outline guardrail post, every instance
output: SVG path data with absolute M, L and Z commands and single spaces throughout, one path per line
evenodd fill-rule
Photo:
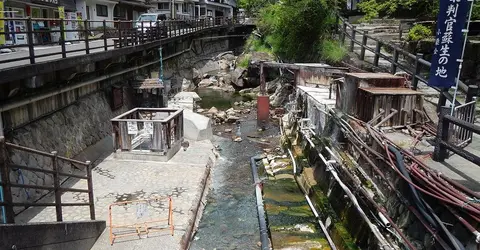
M 108 50 L 107 37 L 107 31 L 106 20 L 103 20 L 103 30 L 104 46 L 104 50 L 106 51 Z
M 92 170 L 92 165 L 90 161 L 86 161 L 87 167 L 87 180 L 88 190 L 89 202 L 90 214 L 91 220 L 95 220 L 95 211 L 94 200 L 93 189 Z
M 446 143 L 448 143 L 449 125 L 450 125 L 449 120 L 445 119 L 445 115 L 448 115 L 450 112 L 450 108 L 448 107 L 443 106 L 442 108 L 441 106 L 438 122 L 437 134 L 436 139 L 436 143 L 432 157 L 434 161 L 442 162 L 443 161 L 447 158 L 448 154 L 447 149 L 443 146 L 442 145 L 442 141 Z
M 62 54 L 62 58 L 66 58 L 66 54 L 65 39 L 66 38 L 65 33 L 64 18 L 60 19 L 60 39 Z
M 156 23 L 156 27 L 155 38 L 156 36 L 155 40 L 159 40 L 161 38 L 160 33 L 160 28 L 161 30 L 160 23 L 157 19 Z
M 118 45 L 120 49 L 121 48 L 123 47 L 122 34 L 121 25 L 121 21 L 118 21 L 118 35 L 119 41 Z
M 361 60 L 363 61 L 365 57 L 365 48 L 367 44 L 368 35 L 368 31 L 364 31 L 363 33 L 362 42 L 361 48 L 360 59 Z
M 377 40 L 376 43 L 375 53 L 374 58 L 373 65 L 377 67 L 379 62 L 379 58 L 381 51 L 381 42 Z
M 416 54 L 415 63 L 415 72 L 414 72 L 412 88 L 414 90 L 416 90 L 418 86 L 418 81 L 419 81 L 418 77 L 421 71 L 421 65 L 422 65 L 419 61 L 419 59 L 423 58 L 423 54 L 422 53 L 418 53 Z
M 35 64 L 35 56 L 34 49 L 33 30 L 33 26 L 31 18 L 29 17 L 27 20 L 27 30 L 28 44 L 29 50 L 30 64 Z
M 0 167 L 1 185 L 3 192 L 3 201 L 7 204 L 3 206 L 5 214 L 4 213 L 5 218 L 5 222 L 11 224 L 15 223 L 14 216 L 15 216 L 12 204 L 12 196 L 10 184 L 10 172 L 7 160 L 7 153 L 5 141 L 5 137 L 0 135 Z M 0 210 L 2 207 L 0 205 Z
M 398 38 L 400 42 L 402 40 L 403 32 L 402 28 L 402 24 L 400 21 L 399 26 L 399 38 Z
M 345 38 L 347 30 L 347 24 L 344 20 L 343 23 L 343 27 L 341 35 L 341 42 L 343 46 L 345 43 Z
M 354 51 L 355 41 L 356 31 L 356 27 L 354 26 L 352 26 L 351 34 L 350 47 L 350 52 L 353 52 Z
M 57 151 L 52 151 L 52 167 L 54 172 L 53 176 L 55 197 L 55 201 L 56 217 L 59 222 L 63 221 L 62 211 L 61 200 L 61 196 L 60 183 L 59 172 L 58 160 Z
M 466 99 L 465 103 L 471 102 L 475 96 L 479 95 L 480 93 L 478 92 L 479 88 L 477 85 L 469 85 L 467 91 L 466 95 Z
M 85 19 L 84 22 L 84 30 L 85 42 L 86 54 L 89 54 L 90 53 L 89 46 L 89 24 L 88 20 Z
M 334 27 L 336 35 L 337 34 L 339 34 L 339 24 L 340 22 L 339 13 L 336 13 L 335 27 Z
M 394 49 L 393 54 L 393 63 L 391 63 L 391 68 L 390 72 L 391 74 L 395 74 L 397 69 L 397 66 L 399 55 L 398 51 L 394 45 L 393 51 Z

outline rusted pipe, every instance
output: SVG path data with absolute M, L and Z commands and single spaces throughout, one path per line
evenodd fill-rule
M 398 110 L 394 109 L 391 109 L 391 112 L 393 112 L 388 115 L 382 120 L 377 124 L 373 127 L 375 128 L 377 128 L 381 125 L 386 122 L 396 114 L 398 113 Z

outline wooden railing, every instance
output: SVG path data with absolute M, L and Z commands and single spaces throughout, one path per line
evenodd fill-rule
M 14 57 L 10 56 L 4 58 L 0 58 L 0 65 L 17 62 L 14 66 L 18 66 L 19 61 L 25 64 L 34 64 L 41 58 L 56 56 L 55 59 L 65 58 L 70 55 L 87 54 L 105 51 L 112 49 L 138 45 L 172 37 L 179 36 L 210 28 L 227 26 L 242 23 L 243 18 L 217 17 L 219 18 L 203 18 L 179 20 L 151 21 L 137 22 L 138 21 L 105 20 L 101 21 L 81 20 L 33 18 L 6 18 L 0 19 L 6 22 L 16 22 L 23 23 L 27 29 L 23 31 L 5 31 L 0 33 L 6 37 L 23 37 L 26 44 L 8 44 L 0 45 L 0 49 L 8 48 L 8 49 L 28 51 L 28 55 L 18 55 Z M 34 23 L 46 23 L 46 22 L 58 24 L 58 30 L 44 29 L 38 30 L 34 30 Z M 59 45 L 59 47 L 50 47 L 48 51 L 34 49 L 40 45 Z M 74 23 L 77 28 L 73 29 L 65 29 L 65 24 L 69 22 Z
M 453 115 L 456 119 L 465 121 L 465 122 L 473 124 L 475 121 L 476 97 L 474 97 L 470 102 L 457 106 L 454 109 Z M 458 147 L 464 147 L 468 145 L 472 140 L 472 131 L 463 127 L 456 125 L 452 124 L 450 128 L 452 132 L 452 136 L 451 136 L 449 141 L 453 144 Z
M 436 143 L 435 148 L 432 159 L 441 162 L 448 158 L 448 150 L 479 166 L 480 166 L 480 156 L 474 154 L 460 147 L 454 142 L 452 142 L 451 137 L 456 131 L 452 131 L 452 128 L 460 128 L 471 133 L 480 134 L 480 126 L 468 122 L 451 115 L 450 114 L 450 107 L 442 107 L 439 118 L 437 133 Z
M 338 17 L 338 22 L 340 41 L 345 45 L 347 37 L 348 39 L 348 50 L 353 53 L 355 45 L 360 46 L 359 60 L 365 61 L 365 52 L 370 50 L 374 55 L 373 62 L 373 66 L 378 67 L 380 58 L 390 62 L 390 73 L 395 74 L 398 68 L 399 69 L 406 72 L 412 76 L 412 89 L 417 90 L 419 81 L 428 84 L 428 72 L 430 71 L 431 63 L 423 59 L 423 54 L 419 53 L 414 55 L 394 44 L 383 41 L 368 34 L 368 31 L 359 31 L 356 26 L 351 24 L 343 17 Z M 458 88 L 466 93 L 468 90 L 468 86 L 461 81 Z M 367 45 L 369 40 L 375 42 L 375 49 Z M 357 34 L 361 34 L 361 40 L 356 40 Z M 382 52 L 382 48 L 392 52 L 390 53 Z M 435 87 L 431 87 L 439 92 L 443 91 Z M 403 56 L 404 61 L 400 60 Z
M 6 142 L 3 136 L 0 139 L 0 155 L 1 183 L 3 191 L 3 201 L 0 200 L 0 207 L 4 208 L 5 213 L 4 215 L 7 223 L 15 223 L 14 218 L 14 207 L 30 207 L 39 206 L 44 207 L 51 206 L 55 206 L 56 212 L 56 221 L 63 221 L 62 207 L 69 206 L 89 206 L 90 210 L 90 219 L 95 220 L 94 198 L 93 193 L 92 170 L 92 166 L 90 161 L 83 162 L 59 156 L 56 151 L 50 153 L 44 152 L 29 148 Z M 16 165 L 11 164 L 8 160 L 7 150 L 17 150 L 32 154 L 50 158 L 52 163 L 52 169 L 42 169 L 43 166 L 36 167 Z M 53 176 L 53 186 L 48 186 L 24 184 L 13 183 L 10 178 L 10 172 L 15 169 L 25 170 Z M 12 188 L 44 190 L 50 192 L 54 192 L 54 203 L 28 202 L 17 202 L 13 201 Z M 66 203 L 62 202 L 61 196 L 63 192 L 83 193 L 87 193 L 89 202 L 81 203 Z M 80 189 L 61 187 L 61 181 L 62 177 L 74 178 L 87 180 L 88 189 Z M 61 172 L 60 161 L 65 163 L 74 165 L 76 167 L 84 168 L 86 174 L 76 174 Z
M 183 127 L 183 110 L 163 108 L 135 108 L 111 120 L 114 130 L 113 134 L 114 146 L 114 150 L 128 151 L 141 150 L 155 152 L 159 152 L 165 154 L 176 145 L 182 142 L 184 134 Z

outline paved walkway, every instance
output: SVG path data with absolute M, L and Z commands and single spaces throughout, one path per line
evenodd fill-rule
M 115 202 L 171 196 L 173 200 L 173 215 L 175 230 L 175 236 L 171 236 L 168 231 L 152 234 L 148 239 L 139 239 L 135 236 L 117 239 L 114 244 L 115 249 L 180 249 L 180 242 L 193 218 L 198 202 L 201 197 L 209 170 L 206 166 L 213 166 L 214 157 L 213 152 L 214 147 L 210 141 L 192 142 L 186 151 L 180 150 L 168 163 L 131 161 L 122 161 L 114 159 L 112 154 L 94 168 L 93 177 L 96 215 L 97 219 L 107 221 L 107 228 L 97 242 L 93 249 L 110 249 L 108 229 L 109 223 L 108 206 Z M 166 201 L 147 206 L 144 215 L 138 220 L 139 206 L 129 206 L 112 208 L 113 219 L 115 224 L 123 223 L 128 224 L 135 223 L 146 218 L 166 218 L 168 214 L 168 202 Z M 17 223 L 55 221 L 55 207 L 35 208 L 28 209 L 15 218 Z M 63 207 L 64 221 L 74 221 L 89 220 L 89 207 Z M 62 202 L 85 202 L 89 199 L 86 194 L 74 194 L 68 192 L 62 195 Z M 62 185 L 86 189 L 86 180 L 75 182 L 67 182 Z M 53 202 L 53 197 L 49 196 L 39 202 Z

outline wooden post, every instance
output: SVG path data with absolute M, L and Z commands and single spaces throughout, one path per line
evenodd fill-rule
M 377 67 L 379 62 L 379 58 L 381 51 L 381 43 L 378 39 L 376 42 L 375 54 L 374 57 L 373 65 Z
M 479 87 L 476 85 L 469 85 L 467 90 L 465 103 L 471 102 L 475 96 L 480 94 L 478 90 L 479 90 Z M 0 120 L 0 125 L 1 123 L 1 118 Z
M 402 40 L 403 32 L 402 28 L 402 24 L 400 21 L 399 26 L 399 35 L 398 40 L 401 41 Z
M 85 19 L 84 22 L 84 28 L 85 44 L 86 54 L 89 54 L 90 53 L 89 44 L 89 21 Z
M 92 167 L 93 167 L 90 161 L 86 161 L 87 167 L 86 165 L 87 175 L 87 179 L 88 190 L 89 202 L 90 214 L 91 220 L 95 220 L 95 212 L 94 199 L 93 188 L 92 171 Z
M 32 22 L 31 17 L 28 17 L 27 22 L 27 32 L 28 42 L 29 52 L 30 64 L 35 64 L 35 56 L 34 49 L 33 30 L 33 26 Z
M 362 43 L 361 47 L 360 60 L 362 60 L 363 61 L 365 57 L 365 47 L 367 46 L 368 32 L 369 31 L 365 31 L 363 32 Z
M 418 79 L 418 77 L 421 71 L 421 62 L 420 64 L 419 59 L 423 58 L 423 54 L 422 53 L 418 53 L 416 54 L 415 63 L 415 70 L 413 78 L 413 82 L 412 86 L 413 90 L 416 90 L 418 86 L 419 77 Z
M 10 182 L 10 172 L 7 159 L 7 153 L 5 141 L 5 137 L 0 135 L 0 167 L 1 185 L 3 193 L 3 200 L 6 204 L 3 206 L 5 209 L 5 215 L 4 213 L 6 223 L 15 223 L 14 217 L 15 215 L 13 210 L 12 201 L 13 203 Z M 0 210 L 2 207 L 0 205 Z
M 353 52 L 354 51 L 355 41 L 356 31 L 356 27 L 354 26 L 352 26 L 351 34 L 350 47 L 350 52 Z
M 447 158 L 448 154 L 448 153 L 447 149 L 443 146 L 442 145 L 442 141 L 446 143 L 448 142 L 449 126 L 450 125 L 449 120 L 445 119 L 445 115 L 448 115 L 450 112 L 450 108 L 445 106 L 443 106 L 440 110 L 439 118 L 438 123 L 437 134 L 436 139 L 436 143 L 432 157 L 434 161 L 442 162 Z
M 399 54 L 396 48 L 394 46 L 393 57 L 393 63 L 391 63 L 391 71 L 390 69 L 391 74 L 395 74 L 396 72 L 398 60 Z
M 58 222 L 59 222 L 63 221 L 61 199 L 60 182 L 58 160 L 57 151 L 52 151 L 52 164 L 53 170 L 55 173 L 53 175 L 55 197 L 55 201 L 56 217 Z
M 104 35 L 103 33 L 104 43 L 104 50 L 107 51 L 108 49 L 107 39 L 107 35 L 106 20 L 103 20 L 103 29 Z
M 347 25 L 345 21 L 343 21 L 343 27 L 341 35 L 341 42 L 343 46 L 345 43 L 345 38 L 347 30 Z

